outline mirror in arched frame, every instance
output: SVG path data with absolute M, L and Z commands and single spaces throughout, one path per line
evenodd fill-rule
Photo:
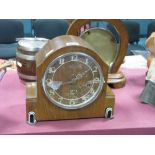
M 102 58 L 104 62 L 106 62 L 109 66 L 109 73 L 116 73 L 122 63 L 125 56 L 128 45 L 128 37 L 126 29 L 124 25 L 121 20 L 117 19 L 77 19 L 79 20 L 74 20 L 71 24 L 68 30 L 67 34 L 71 35 L 75 35 L 79 36 L 88 42 L 98 53 Z

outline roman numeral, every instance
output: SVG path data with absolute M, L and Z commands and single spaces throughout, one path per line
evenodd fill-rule
M 60 58 L 59 60 L 59 64 L 62 64 L 60 65 L 64 64 L 64 58 Z

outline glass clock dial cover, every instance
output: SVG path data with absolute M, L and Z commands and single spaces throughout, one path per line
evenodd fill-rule
M 66 109 L 78 109 L 86 106 L 92 103 L 98 96 L 101 92 L 103 87 L 104 81 L 103 73 L 102 72 L 101 68 L 95 59 L 88 55 L 80 52 L 71 52 L 62 55 L 54 59 L 47 67 L 43 76 L 42 81 L 43 89 L 47 97 L 50 101 L 51 102 L 57 106 Z

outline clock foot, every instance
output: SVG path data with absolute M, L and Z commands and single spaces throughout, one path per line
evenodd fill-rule
M 113 117 L 112 112 L 113 114 L 112 108 L 110 107 L 108 108 L 106 108 L 105 117 L 106 118 L 112 119 Z
M 108 85 L 112 88 L 117 88 L 115 89 L 121 88 L 125 86 L 126 80 L 124 74 L 120 71 L 116 73 L 114 73 L 108 74 L 108 82 L 107 80 Z
M 28 113 L 28 119 L 27 123 L 30 125 L 35 125 L 37 122 L 35 117 L 35 113 L 32 111 Z

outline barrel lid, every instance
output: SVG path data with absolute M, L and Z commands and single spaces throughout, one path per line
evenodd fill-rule
M 34 37 L 36 38 L 21 38 L 18 42 L 18 47 L 23 50 L 28 51 L 33 51 L 31 52 L 35 51 L 33 52 L 38 51 L 48 42 L 48 39 L 44 38 L 38 38 Z

